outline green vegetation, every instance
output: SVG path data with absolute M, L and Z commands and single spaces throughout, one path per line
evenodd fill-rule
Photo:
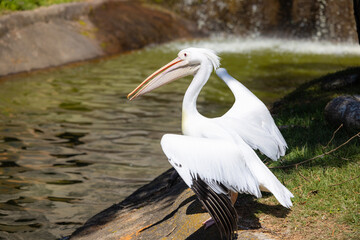
M 28 10 L 43 6 L 47 6 L 55 4 L 78 1 L 80 0 L 0 0 L 0 13 L 11 11 Z
M 360 71 L 358 67 L 323 77 L 303 85 L 274 106 L 274 111 L 277 124 L 284 127 L 281 131 L 288 143 L 289 147 L 287 154 L 281 161 L 274 162 L 269 165 L 277 176 L 292 192 L 296 196 L 293 200 L 294 206 L 290 212 L 283 213 L 288 216 L 284 218 L 275 217 L 261 212 L 271 212 L 275 208 L 266 207 L 266 204 L 276 205 L 277 203 L 274 197 L 268 197 L 260 200 L 259 203 L 265 203 L 258 214 L 260 221 L 266 218 L 262 225 L 281 234 L 288 233 L 282 238 L 299 239 L 306 235 L 306 239 L 359 239 L 360 215 L 360 137 L 354 137 L 350 142 L 346 143 L 352 136 L 356 135 L 357 131 L 351 131 L 341 128 L 336 132 L 337 127 L 328 125 L 324 119 L 323 110 L 327 102 L 337 95 L 352 94 L 359 94 L 359 84 L 339 90 L 328 91 L 320 87 L 326 81 Z M 343 147 L 337 148 L 344 143 Z M 329 153 L 332 149 L 336 150 Z

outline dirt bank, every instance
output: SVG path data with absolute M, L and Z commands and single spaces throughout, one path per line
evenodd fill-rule
M 0 17 L 0 77 L 11 74 L 57 66 L 78 61 L 82 61 L 140 48 L 153 43 L 159 43 L 180 38 L 187 38 L 198 34 L 193 24 L 170 13 L 151 8 L 134 1 L 96 0 L 95 1 L 64 4 L 41 8 L 31 11 L 18 12 Z

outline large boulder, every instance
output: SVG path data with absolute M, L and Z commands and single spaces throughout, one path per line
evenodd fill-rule
M 93 217 L 89 220 L 80 228 L 75 231 L 70 237 L 71 240 L 95 240 L 99 239 L 106 240 L 125 240 L 146 239 L 144 240 L 157 239 L 219 240 L 220 235 L 215 225 L 205 230 L 202 224 L 203 221 L 207 220 L 210 216 L 202 207 L 194 194 L 179 177 L 174 179 L 174 170 L 171 169 L 158 177 L 153 181 L 139 189 L 122 202 L 114 205 Z M 249 240 L 251 239 L 256 240 L 274 239 L 267 233 L 262 232 L 261 226 L 256 217 L 250 218 L 246 212 L 250 212 L 254 205 L 250 207 L 246 202 L 246 200 L 242 200 L 240 205 L 236 205 L 239 216 L 239 228 L 236 239 Z M 245 229 L 258 229 L 256 230 L 247 230 Z M 255 203 L 250 197 L 252 203 Z

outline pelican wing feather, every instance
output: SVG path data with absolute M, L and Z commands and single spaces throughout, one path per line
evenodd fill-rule
M 247 193 L 260 197 L 261 195 L 258 182 L 248 167 L 245 160 L 253 156 L 248 156 L 238 149 L 237 145 L 232 142 L 221 139 L 212 139 L 180 135 L 170 134 L 166 134 L 162 137 L 161 144 L 162 148 L 170 163 L 178 172 L 188 186 L 191 188 L 193 176 L 199 177 L 209 185 L 217 193 L 227 194 L 218 183 L 220 183 L 228 189 L 238 192 Z
M 237 132 L 240 137 L 255 150 L 257 149 L 273 160 L 277 160 L 279 157 L 284 156 L 287 146 L 286 142 L 274 121 L 269 111 L 263 102 L 256 97 L 253 93 L 242 84 L 227 73 L 227 71 L 223 68 L 219 68 L 216 72 L 219 77 L 226 83 L 233 93 L 235 97 L 235 102 L 231 108 L 221 117 L 214 119 L 217 123 L 230 130 Z
M 199 178 L 207 184 L 212 190 L 218 194 L 228 194 L 226 189 L 238 192 L 251 194 L 259 198 L 261 194 L 260 190 L 271 192 L 282 205 L 288 208 L 292 206 L 291 199 L 293 196 L 289 190 L 281 184 L 275 176 L 266 166 L 249 146 L 239 138 L 237 142 L 223 139 L 213 139 L 171 134 L 166 134 L 162 137 L 161 144 L 162 148 L 170 163 L 177 171 L 187 185 L 191 188 L 193 187 L 193 179 Z

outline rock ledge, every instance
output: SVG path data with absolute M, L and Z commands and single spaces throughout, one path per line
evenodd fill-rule
M 89 220 L 80 228 L 75 231 L 70 237 L 71 240 L 114 239 L 128 240 L 133 239 L 176 239 L 199 240 L 217 240 L 221 238 L 215 225 L 205 231 L 201 223 L 209 218 L 209 214 L 204 211 L 200 203 L 192 192 L 179 177 L 175 181 L 170 187 L 169 183 L 174 175 L 174 170 L 170 169 L 158 177 L 150 183 L 140 188 L 122 202 L 114 205 L 93 217 Z M 249 240 L 250 239 L 257 240 L 274 239 L 269 234 L 262 231 L 260 224 L 253 224 L 253 220 L 245 217 L 240 220 L 240 225 L 237 234 L 237 239 Z M 236 207 L 240 217 L 244 215 L 239 207 Z
M 17 12 L 0 17 L 0 59 L 2 59 L 0 66 L 0 77 L 11 74 L 52 67 L 74 62 L 87 60 L 140 48 L 153 43 L 159 43 L 180 38 L 188 38 L 196 35 L 196 30 L 193 24 L 167 12 L 154 9 L 134 1 L 98 0 L 93 1 L 54 5 L 49 7 L 44 7 L 31 11 Z

